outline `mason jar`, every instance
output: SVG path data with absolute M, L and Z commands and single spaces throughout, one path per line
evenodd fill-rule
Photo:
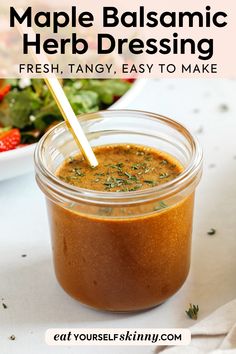
M 175 293 L 183 284 L 189 272 L 194 199 L 194 194 L 202 173 L 202 151 L 197 141 L 186 128 L 172 119 L 152 113 L 128 110 L 110 110 L 78 116 L 78 117 L 92 147 L 116 144 L 135 144 L 153 148 L 170 155 L 182 165 L 183 170 L 174 180 L 146 189 L 127 192 L 112 192 L 84 189 L 67 183 L 56 176 L 57 170 L 65 160 L 78 154 L 78 147 L 64 122 L 59 124 L 46 133 L 36 147 L 35 160 L 36 180 L 46 198 L 50 226 L 55 273 L 59 283 L 66 292 L 82 303 L 97 309 L 115 311 L 136 311 L 153 307 L 163 302 Z

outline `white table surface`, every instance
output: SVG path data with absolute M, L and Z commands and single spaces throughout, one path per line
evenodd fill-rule
M 0 354 L 30 354 L 55 353 L 60 354 L 71 353 L 96 354 L 113 352 L 114 354 L 127 353 L 146 354 L 155 352 L 154 347 L 56 347 L 49 347 L 45 344 L 44 337 L 46 329 L 54 327 L 161 327 L 184 327 L 192 325 L 193 321 L 186 317 L 185 312 L 190 302 L 200 305 L 199 320 L 221 305 L 236 297 L 236 123 L 236 81 L 226 80 L 180 80 L 150 80 L 142 93 L 129 107 L 156 112 L 169 116 L 183 123 L 193 132 L 197 133 L 205 153 L 204 175 L 197 191 L 195 211 L 191 270 L 187 281 L 178 293 L 161 306 L 146 312 L 131 314 L 115 314 L 98 312 L 84 307 L 64 293 L 57 283 L 53 271 L 48 224 L 43 195 L 36 185 L 33 174 L 27 175 L 0 183 Z M 212 227 L 217 230 L 216 235 L 208 237 L 207 232 Z M 8 337 L 13 334 L 17 337 L 15 341 L 10 341 Z M 4 309 L 1 303 L 3 298 L 8 308 Z M 222 109 L 222 105 L 227 105 L 228 109 Z M 26 254 L 25 259 L 20 256 Z

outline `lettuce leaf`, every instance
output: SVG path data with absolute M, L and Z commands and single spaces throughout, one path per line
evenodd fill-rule
M 26 133 L 35 129 L 40 130 L 41 136 L 50 124 L 55 121 L 61 121 L 62 117 L 56 104 L 43 79 L 31 79 L 31 85 L 22 89 L 19 85 L 19 80 L 8 80 L 12 86 L 11 90 L 0 103 L 0 125 L 20 128 L 22 132 Z M 130 83 L 118 79 L 110 80 L 82 79 L 66 79 L 62 81 L 64 90 L 69 100 L 76 115 L 97 111 L 106 108 L 114 102 L 116 98 L 123 95 L 130 87 Z

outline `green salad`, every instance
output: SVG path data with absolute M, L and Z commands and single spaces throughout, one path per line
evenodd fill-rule
M 51 94 L 48 90 L 43 80 L 39 79 L 11 79 L 7 80 L 1 80 L 0 93 L 0 152 L 9 150 L 15 148 L 19 145 L 31 144 L 37 141 L 51 125 L 62 120 L 62 117 Z M 129 80 L 111 79 L 107 80 L 89 79 L 65 79 L 61 81 L 63 88 L 76 115 L 96 111 L 107 108 L 111 105 L 120 97 L 125 94 L 132 84 Z M 20 136 L 20 141 L 18 137 L 18 145 L 14 146 L 10 144 L 6 145 L 5 141 L 9 142 L 9 132 L 14 129 L 16 134 L 16 128 Z M 1 145 L 1 139 L 4 141 Z

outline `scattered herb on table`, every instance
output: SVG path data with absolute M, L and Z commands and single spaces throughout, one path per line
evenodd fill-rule
M 229 106 L 226 104 L 221 104 L 219 107 L 220 112 L 224 113 L 229 111 Z
M 197 320 L 198 317 L 199 307 L 198 305 L 190 304 L 190 305 L 189 309 L 185 311 L 189 318 L 194 319 L 192 320 Z
M 211 163 L 210 165 L 209 163 L 209 168 L 215 168 L 217 166 L 215 164 Z
M 201 134 L 205 131 L 204 130 L 203 126 L 200 126 L 196 131 L 195 133 L 197 134 Z
M 9 307 L 4 303 L 2 303 L 3 308 L 6 309 Z
M 211 236 L 216 234 L 216 229 L 212 228 L 206 233 Z
M 15 341 L 14 340 L 16 339 L 15 335 L 11 335 L 9 338 L 9 340 Z

